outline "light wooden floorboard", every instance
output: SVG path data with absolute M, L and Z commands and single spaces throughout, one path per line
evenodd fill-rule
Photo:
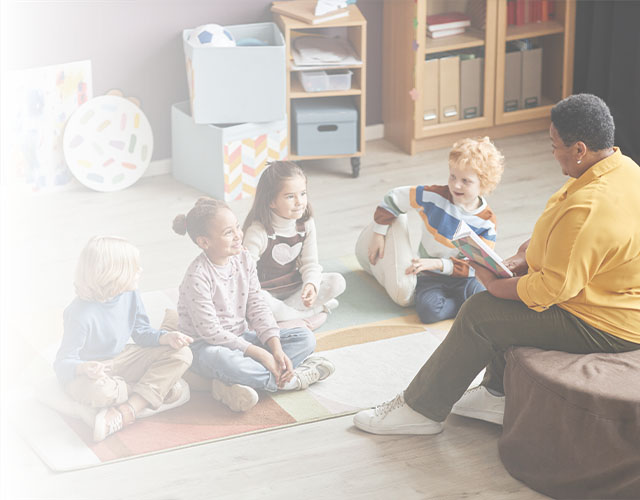
M 297 495 L 307 498 L 343 498 L 498 499 L 507 498 L 530 499 L 543 497 L 509 476 L 497 456 L 498 427 L 454 416 L 448 419 L 445 432 L 437 437 L 391 437 L 366 435 L 353 429 L 350 416 L 117 463 L 88 470 L 59 474 L 50 473 L 19 437 L 10 435 L 10 427 L 3 426 L 3 492 L 10 498 L 119 498 L 162 499 L 232 498 L 271 498 Z M 171 222 L 176 214 L 186 212 L 200 193 L 166 176 L 144 178 L 124 192 L 96 193 L 79 186 L 57 193 L 27 196 L 8 189 L 3 194 L 3 313 L 20 324 L 20 316 L 37 314 L 43 308 L 62 308 L 73 298 L 72 277 L 77 255 L 88 238 L 95 234 L 116 234 L 128 238 L 140 248 L 144 273 L 140 286 L 143 291 L 177 287 L 188 264 L 199 252 L 189 239 L 172 233 Z M 319 234 L 319 253 L 323 260 L 352 254 L 359 231 L 369 222 L 376 205 L 388 189 L 397 185 L 446 183 L 448 150 L 425 152 L 409 157 L 382 140 L 368 143 L 359 179 L 351 179 L 349 160 L 304 162 Z M 565 181 L 550 152 L 548 134 L 538 133 L 495 141 L 508 159 L 503 182 L 488 199 L 498 218 L 498 252 L 507 257 L 527 238 L 548 197 Z M 30 334 L 21 330 L 8 337 L 3 330 L 3 390 L 26 361 L 6 353 L 28 352 L 11 338 Z M 231 203 L 241 221 L 248 211 L 251 199 Z M 9 320 L 3 317 L 4 331 Z

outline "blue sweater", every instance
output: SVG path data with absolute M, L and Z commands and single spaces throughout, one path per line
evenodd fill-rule
M 64 335 L 54 363 L 54 369 L 60 382 L 67 383 L 75 377 L 77 365 L 87 361 L 112 359 L 122 352 L 131 337 L 140 346 L 159 346 L 159 337 L 166 332 L 152 328 L 140 297 L 137 291 L 127 291 L 104 303 L 87 301 L 76 297 L 64 311 Z

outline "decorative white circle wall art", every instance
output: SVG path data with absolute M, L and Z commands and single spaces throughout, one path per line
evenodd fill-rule
M 112 95 L 106 95 L 91 99 L 76 110 L 70 118 L 65 129 L 63 141 L 64 154 L 68 167 L 79 182 L 92 189 L 105 192 L 120 190 L 129 187 L 143 175 L 151 159 L 153 148 L 153 134 L 148 120 L 140 108 L 128 99 Z

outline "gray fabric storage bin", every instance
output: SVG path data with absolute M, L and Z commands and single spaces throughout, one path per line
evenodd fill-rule
M 347 96 L 343 97 L 306 99 L 293 101 L 292 108 L 293 125 L 292 130 L 295 153 L 302 156 L 353 154 L 358 151 L 358 112 L 352 98 Z
M 185 56 L 193 121 L 200 124 L 219 123 L 267 122 L 284 119 L 286 113 L 286 66 L 284 37 L 275 23 L 268 22 L 252 24 L 224 26 L 236 40 L 254 38 L 266 42 L 267 46 L 205 47 L 194 47 L 187 42 L 191 29 L 183 30 L 183 45 Z

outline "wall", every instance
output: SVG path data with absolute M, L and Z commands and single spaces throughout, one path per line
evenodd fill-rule
M 212 22 L 225 25 L 271 21 L 270 0 L 8 0 L 3 0 L 3 16 L 2 30 L 3 66 L 5 70 L 22 69 L 86 59 L 92 60 L 94 95 L 100 95 L 113 88 L 121 89 L 126 95 L 138 97 L 154 131 L 154 161 L 170 157 L 170 107 L 172 103 L 188 99 L 181 35 L 182 29 Z M 358 5 L 368 21 L 368 69 L 367 124 L 382 123 L 381 89 L 382 25 L 382 0 L 359 0 Z

